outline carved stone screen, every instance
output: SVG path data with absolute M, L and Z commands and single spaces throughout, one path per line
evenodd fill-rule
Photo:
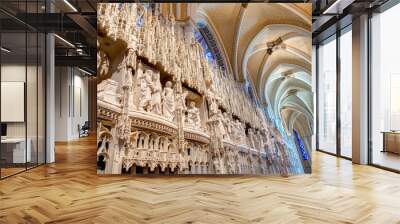
M 290 175 L 310 172 L 310 158 L 311 133 L 307 132 L 313 122 L 307 113 L 299 109 L 298 115 L 287 112 L 289 108 L 297 106 L 295 97 L 309 100 L 307 88 L 311 89 L 310 63 L 311 59 L 311 4 L 187 4 L 164 3 L 160 4 L 120 3 L 98 3 L 97 70 L 98 81 L 97 104 L 97 144 L 97 174 L 156 175 L 205 174 Z M 221 33 L 221 24 L 213 24 L 213 15 L 203 16 L 212 12 L 211 7 L 224 12 L 229 9 L 238 17 L 242 16 L 243 27 L 237 28 L 240 22 L 223 24 L 228 29 L 236 32 L 236 39 Z M 251 10 L 259 10 L 260 6 L 265 11 L 257 16 L 271 16 L 261 21 L 257 33 L 250 27 L 254 22 L 246 18 L 252 15 Z M 312 100 L 306 105 L 312 109 Z M 294 127 L 298 134 L 293 134 Z

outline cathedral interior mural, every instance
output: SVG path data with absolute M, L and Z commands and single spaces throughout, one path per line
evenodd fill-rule
M 311 4 L 243 3 L 232 4 L 184 3 L 141 4 L 137 3 L 99 3 L 97 13 L 97 74 L 98 78 L 97 95 L 97 174 L 153 175 L 198 174 L 294 175 L 311 172 L 311 138 L 313 131 L 313 95 L 311 87 Z

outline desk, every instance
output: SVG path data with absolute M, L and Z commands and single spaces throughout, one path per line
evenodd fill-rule
M 1 139 L 1 156 L 5 161 L 5 163 L 11 163 L 18 164 L 22 163 L 31 162 L 31 145 L 32 143 L 30 138 L 29 137 L 26 141 L 28 143 L 25 151 L 25 138 L 7 138 L 5 139 Z
M 400 131 L 394 132 L 388 131 L 390 132 L 382 132 L 383 134 L 383 152 L 390 152 L 398 154 L 400 154 Z

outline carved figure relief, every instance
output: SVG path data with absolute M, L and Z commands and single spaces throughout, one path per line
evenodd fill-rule
M 235 80 L 233 75 L 208 62 L 201 45 L 186 32 L 183 23 L 176 23 L 173 14 L 163 18 L 157 8 L 153 11 L 141 4 L 122 3 L 98 3 L 98 76 L 105 76 L 109 73 L 110 61 L 114 62 L 117 57 L 122 58 L 111 78 L 107 78 L 98 84 L 98 122 L 102 132 L 98 136 L 98 155 L 106 158 L 106 168 L 99 173 L 114 174 L 129 172 L 136 175 L 146 174 L 273 174 L 293 172 L 291 168 L 295 165 L 291 156 L 287 151 L 284 139 L 273 125 L 266 122 L 265 116 L 245 92 L 242 83 Z M 125 46 L 120 55 L 115 56 L 103 49 Z M 106 40 L 108 47 L 103 46 Z
M 108 56 L 103 51 L 99 50 L 97 53 L 97 66 L 98 76 L 101 78 L 99 79 L 103 79 L 107 77 L 109 70 L 110 63 L 109 60 Z
M 158 72 L 152 74 L 152 82 L 151 87 L 152 91 L 151 96 L 151 112 L 160 115 L 162 114 L 161 99 L 161 95 L 162 87 L 160 81 L 160 73 Z
M 139 84 L 140 92 L 139 110 L 148 112 L 151 110 L 152 106 L 152 77 L 151 73 L 152 74 L 150 70 L 146 70 L 143 74 L 143 72 L 139 72 L 138 75 Z
M 168 120 L 172 121 L 175 115 L 175 98 L 174 91 L 172 88 L 172 83 L 171 81 L 167 81 L 162 93 L 162 102 L 163 102 L 162 106 L 163 114 Z
M 200 113 L 199 109 L 195 106 L 195 102 L 193 101 L 191 101 L 187 110 L 187 116 L 186 121 L 189 126 L 195 129 L 200 129 L 201 124 L 200 119 Z

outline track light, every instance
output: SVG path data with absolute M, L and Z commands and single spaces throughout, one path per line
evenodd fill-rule
M 346 8 L 354 2 L 356 0 L 337 0 L 332 4 L 322 13 L 323 15 L 336 14 L 342 14 L 344 9 Z
M 60 36 L 56 34 L 53 35 L 58 38 L 58 39 L 62 41 L 66 44 L 73 48 L 75 48 L 75 45 L 65 39 Z
M 78 67 L 77 66 L 78 70 L 79 70 L 84 73 L 90 76 L 92 76 L 92 73 L 89 72 L 85 70 Z
M 74 12 L 78 12 L 78 10 L 67 0 L 63 0 L 65 4 L 67 4 Z
M 6 48 L 2 47 L 0 48 L 2 52 L 3 51 L 7 53 L 10 53 L 12 51 Z

